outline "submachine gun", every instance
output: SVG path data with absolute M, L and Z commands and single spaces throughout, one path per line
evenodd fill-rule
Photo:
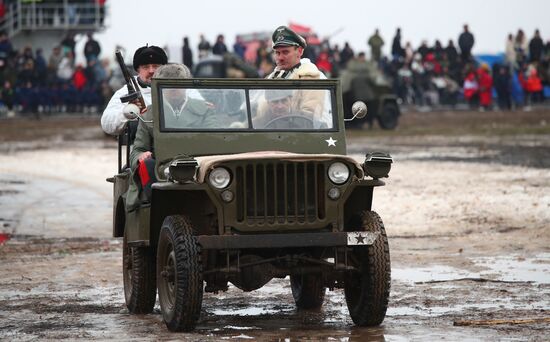
M 121 102 L 126 103 L 132 102 L 137 100 L 141 106 L 142 109 L 146 108 L 146 105 L 140 90 L 140 88 L 135 78 L 131 76 L 127 68 L 122 55 L 120 50 L 116 52 L 116 59 L 119 65 L 126 83 L 128 94 L 121 97 Z
M 120 50 L 115 53 L 117 61 L 121 70 L 126 83 L 128 94 L 121 97 L 121 103 L 129 103 L 137 101 L 139 102 L 139 107 L 142 109 L 146 108 L 146 105 L 138 84 L 135 78 L 131 76 L 127 68 Z M 135 121 L 128 121 L 125 134 L 119 135 L 118 140 L 118 162 L 119 172 L 122 172 L 122 146 L 126 145 L 126 166 L 129 166 L 130 147 L 135 139 L 138 121 L 134 120 Z M 134 113 L 138 115 L 141 113 Z

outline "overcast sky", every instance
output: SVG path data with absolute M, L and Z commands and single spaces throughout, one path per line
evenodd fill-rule
M 192 1 L 170 0 L 108 0 L 109 16 L 106 21 L 107 29 L 95 37 L 102 43 L 104 54 L 114 53 L 115 44 L 120 44 L 126 48 L 130 57 L 136 49 L 146 43 L 162 46 L 169 45 L 171 54 L 170 61 L 180 61 L 180 50 L 183 36 L 188 36 L 193 49 L 197 47 L 199 34 L 203 33 L 212 44 L 217 34 L 223 33 L 230 51 L 236 34 L 260 31 L 272 31 L 278 26 L 293 22 L 312 27 L 321 38 L 333 35 L 330 42 L 341 44 L 347 40 L 356 52 L 367 50 L 366 40 L 378 27 L 385 42 L 384 50 L 388 53 L 397 26 L 402 28 L 402 44 L 409 40 L 416 48 L 425 39 L 431 46 L 437 38 L 446 46 L 449 39 L 457 40 L 464 23 L 468 23 L 475 37 L 474 53 L 490 53 L 503 52 L 506 35 L 522 28 L 530 40 L 535 29 L 539 28 L 545 41 L 550 40 L 550 0 L 461 0 L 457 1 L 441 0 L 416 0 L 412 1 L 382 0 L 340 0 L 334 1 L 284 0 L 272 1 L 250 0 L 212 0 Z

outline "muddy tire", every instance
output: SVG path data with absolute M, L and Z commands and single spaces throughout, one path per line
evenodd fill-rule
M 396 128 L 398 123 L 399 113 L 399 108 L 397 104 L 393 102 L 388 102 L 383 105 L 381 113 L 377 117 L 378 122 L 381 128 L 384 129 L 391 130 Z
M 153 256 L 149 247 L 129 247 L 127 241 L 127 235 L 125 231 L 123 239 L 123 274 L 124 292 L 126 305 L 130 313 L 135 314 L 141 314 L 152 313 L 156 298 L 156 276 L 154 256 Z
M 190 331 L 194 329 L 200 315 L 203 295 L 203 282 L 200 255 L 200 247 L 196 238 L 193 234 L 193 228 L 189 219 L 184 216 L 169 216 L 164 221 L 160 232 L 157 256 L 157 283 L 159 295 L 159 300 L 163 318 L 169 330 L 174 331 Z
M 379 235 L 373 245 L 367 246 L 355 246 L 350 256 L 350 264 L 357 268 L 360 272 L 351 272 L 346 275 L 344 289 L 346 301 L 350 315 L 354 323 L 359 326 L 375 326 L 381 324 L 385 317 L 390 290 L 391 272 L 389 246 L 384 226 L 378 214 L 372 211 L 362 211 L 353 217 L 345 229 L 349 231 L 364 231 L 379 232 Z
M 311 274 L 304 275 L 298 275 L 290 276 L 290 279 L 292 294 L 298 309 L 318 309 L 322 306 L 325 296 L 326 288 L 323 284 L 321 277 L 319 275 Z

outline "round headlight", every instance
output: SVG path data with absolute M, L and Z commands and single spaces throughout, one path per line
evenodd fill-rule
M 229 171 L 224 168 L 219 167 L 221 168 L 216 168 L 212 170 L 209 176 L 209 183 L 214 187 L 218 189 L 222 189 L 228 186 L 230 182 L 231 178 Z
M 329 166 L 328 173 L 329 179 L 334 183 L 338 185 L 345 183 L 348 179 L 350 174 L 350 172 L 347 166 L 343 163 L 339 162 L 336 162 Z

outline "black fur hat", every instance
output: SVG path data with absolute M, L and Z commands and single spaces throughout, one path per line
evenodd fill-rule
M 133 59 L 133 67 L 137 72 L 138 67 L 142 65 L 153 64 L 160 64 L 162 65 L 167 64 L 168 60 L 166 54 L 162 48 L 155 46 L 150 46 L 146 45 L 136 50 Z

